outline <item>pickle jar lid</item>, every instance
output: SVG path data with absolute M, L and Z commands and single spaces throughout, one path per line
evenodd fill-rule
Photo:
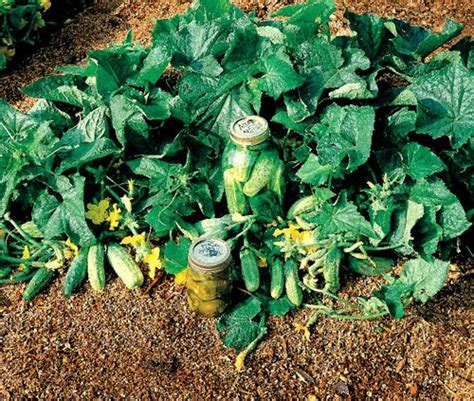
M 240 118 L 233 122 L 231 126 L 230 139 L 235 143 L 241 145 L 256 145 L 265 141 L 270 135 L 268 123 L 264 118 L 255 115 L 253 116 L 248 116 Z
M 188 261 L 190 268 L 200 273 L 207 274 L 217 273 L 226 269 L 230 262 L 231 258 L 231 253 L 230 248 L 224 240 L 203 238 L 196 241 L 191 246 L 188 257 Z

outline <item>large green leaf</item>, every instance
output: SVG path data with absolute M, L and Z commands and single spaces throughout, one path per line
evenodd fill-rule
M 316 125 L 313 129 L 318 135 L 319 139 L 317 147 L 321 165 L 329 164 L 334 167 L 339 166 L 344 160 L 347 164 L 347 169 L 352 172 L 368 160 L 370 154 L 372 141 L 372 135 L 374 127 L 375 115 L 373 108 L 365 106 L 363 107 L 349 106 L 343 107 L 336 105 L 331 105 L 324 112 L 321 120 L 321 124 Z
M 446 136 L 450 138 L 453 148 L 458 149 L 467 142 L 474 134 L 474 90 L 474 73 L 463 66 L 458 64 L 451 64 L 442 69 L 427 75 L 411 88 L 417 99 L 418 103 L 417 131 L 435 138 Z

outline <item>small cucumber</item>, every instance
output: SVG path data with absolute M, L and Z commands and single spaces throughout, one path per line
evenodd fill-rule
M 324 289 L 336 294 L 340 287 L 340 283 L 339 274 L 340 266 L 343 255 L 343 251 L 338 247 L 334 246 L 327 252 L 324 263 L 323 268 L 323 276 L 325 281 L 325 285 Z
M 286 294 L 291 303 L 292 303 L 296 306 L 300 306 L 303 300 L 303 296 L 302 289 L 299 284 L 298 270 L 298 266 L 294 260 L 290 259 L 286 261 L 284 266 L 285 274 L 285 286 Z
M 260 274 L 259 269 L 256 258 L 254 254 L 250 249 L 246 248 L 242 248 L 240 252 L 240 259 L 241 265 L 242 275 L 246 289 L 250 292 L 256 291 L 260 286 Z
M 280 298 L 283 292 L 285 286 L 284 265 L 283 261 L 278 258 L 273 260 L 271 267 L 271 296 L 274 300 Z
M 279 160 L 279 162 L 277 166 L 273 176 L 269 184 L 269 190 L 275 194 L 278 200 L 280 205 L 284 205 L 283 204 L 285 197 L 285 187 L 286 189 L 285 180 L 285 166 L 283 161 Z
M 139 287 L 143 284 L 144 278 L 143 274 L 137 264 L 127 250 L 123 247 L 113 243 L 108 245 L 107 256 L 109 262 L 111 266 L 128 289 L 134 289 Z
M 229 169 L 224 172 L 224 185 L 227 203 L 228 209 L 231 214 L 238 213 L 244 215 L 248 212 L 248 203 L 246 198 L 242 190 L 241 184 L 236 180 L 233 173 L 233 169 Z
M 96 291 L 101 291 L 105 286 L 105 279 L 104 256 L 105 256 L 104 247 L 101 243 L 90 247 L 88 251 L 87 264 L 87 273 L 89 282 L 92 288 Z
M 292 219 L 298 216 L 313 212 L 319 209 L 323 203 L 332 198 L 335 194 L 327 188 L 316 188 L 313 190 L 314 194 L 302 198 L 295 202 L 290 208 L 287 215 L 287 219 Z
M 252 197 L 258 194 L 264 187 L 268 185 L 274 174 L 275 170 L 278 166 L 280 161 L 277 151 L 266 150 L 261 152 L 256 161 L 249 179 L 243 186 L 243 191 L 245 195 Z
M 23 294 L 23 299 L 26 301 L 31 301 L 41 292 L 48 287 L 55 275 L 55 271 L 51 269 L 45 267 L 41 267 L 43 268 L 38 269 L 33 276 L 29 282 Z
M 87 272 L 88 259 L 88 255 L 89 249 L 85 247 L 80 250 L 79 254 L 75 257 L 70 266 L 65 277 L 63 287 L 63 293 L 66 298 L 69 298 L 71 294 L 83 284 L 86 278 Z
M 235 148 L 228 156 L 229 164 L 233 167 L 234 177 L 238 182 L 246 182 L 249 178 L 252 171 L 253 166 L 257 157 L 256 156 L 257 152 L 244 149 L 240 150 Z

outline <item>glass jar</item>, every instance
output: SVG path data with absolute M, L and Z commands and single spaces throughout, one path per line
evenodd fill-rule
M 189 252 L 188 259 L 189 269 L 186 282 L 187 288 L 187 299 L 190 309 L 208 317 L 216 317 L 224 311 L 228 304 L 231 287 L 231 250 L 225 241 L 220 239 L 209 239 L 205 238 L 198 240 L 192 244 Z
M 277 150 L 271 140 L 268 124 L 266 120 L 258 116 L 248 116 L 236 120 L 232 125 L 230 131 L 230 140 L 224 151 L 223 158 L 223 171 L 225 192 L 229 213 L 239 213 L 244 215 L 250 212 L 259 215 L 263 214 L 276 216 L 280 214 L 283 203 L 285 190 L 284 171 L 284 163 L 280 158 Z

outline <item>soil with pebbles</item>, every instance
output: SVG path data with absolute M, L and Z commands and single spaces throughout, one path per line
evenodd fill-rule
M 60 279 L 31 305 L 21 301 L 22 286 L 0 287 L 0 398 L 85 399 L 123 398 L 134 399 L 260 399 L 403 400 L 407 399 L 462 400 L 474 399 L 472 334 L 474 318 L 473 310 L 472 263 L 464 263 L 459 267 L 454 266 L 447 287 L 425 306 L 414 306 L 401 322 L 387 318 L 375 321 L 353 322 L 322 318 L 314 325 L 309 342 L 293 326 L 305 321 L 312 311 L 301 310 L 287 317 L 270 319 L 268 336 L 249 357 L 243 372 L 236 373 L 233 365 L 236 353 L 223 347 L 216 333 L 214 321 L 197 316 L 187 311 L 183 289 L 167 279 L 147 295 L 141 290 L 130 292 L 110 273 L 105 292 L 96 295 L 87 285 L 69 300 L 62 298 Z M 153 26 L 152 17 L 163 18 L 185 10 L 190 1 L 178 0 L 100 0 L 70 21 L 40 46 L 18 58 L 8 71 L 0 75 L 0 97 L 25 110 L 33 103 L 21 94 L 19 88 L 54 71 L 55 66 L 79 62 L 89 51 L 120 41 L 131 28 L 137 40 L 147 44 Z M 466 24 L 466 34 L 473 34 L 474 5 L 468 0 L 412 0 L 400 1 L 378 0 L 350 2 L 346 0 L 344 5 L 357 12 L 373 12 L 387 16 L 395 16 L 439 30 L 447 16 Z M 237 0 L 239 5 L 262 16 L 291 1 L 261 0 Z M 375 279 L 355 278 L 344 286 L 343 295 L 368 295 L 377 283 Z M 342 32 L 348 27 L 342 19 L 343 1 L 339 1 L 338 15 L 332 22 L 333 30 Z

